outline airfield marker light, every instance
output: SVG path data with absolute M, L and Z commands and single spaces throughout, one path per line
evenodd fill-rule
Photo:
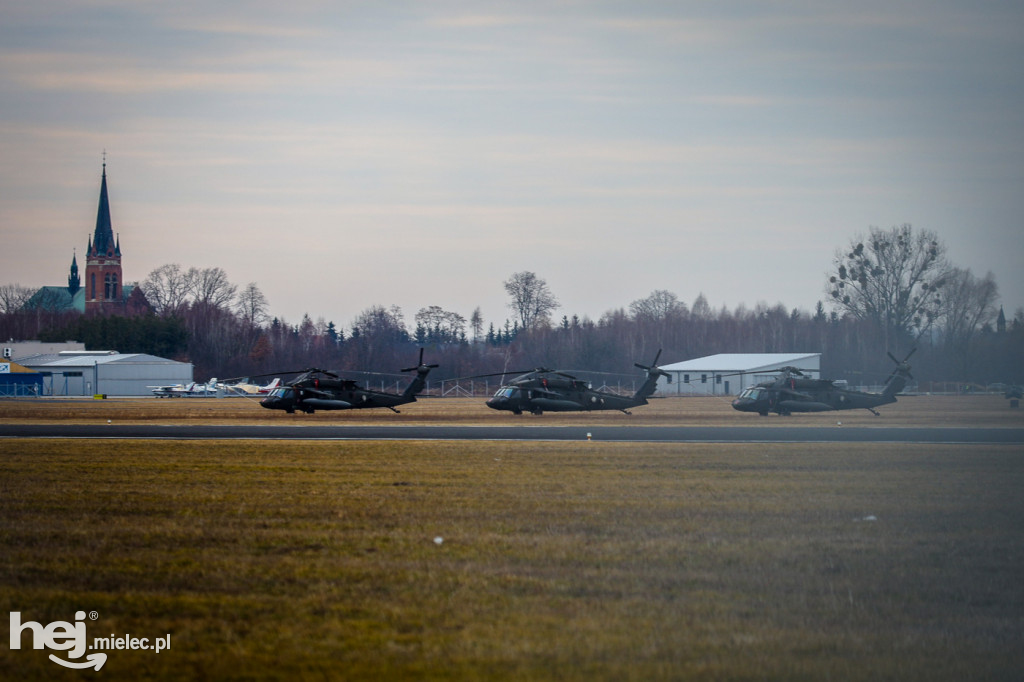
M 587 436 L 587 440 L 590 441 L 592 436 L 593 435 L 589 432 L 585 435 Z

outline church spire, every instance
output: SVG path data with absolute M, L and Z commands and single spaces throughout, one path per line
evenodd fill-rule
M 111 221 L 106 178 L 106 164 L 104 155 L 103 169 L 98 211 L 94 235 L 91 241 L 92 246 L 90 255 L 101 255 L 114 254 L 116 246 Z
M 103 171 L 95 231 L 91 237 L 85 265 L 84 279 L 81 285 L 85 292 L 84 299 L 85 312 L 106 314 L 123 312 L 124 306 L 124 294 L 120 244 L 112 229 L 106 175 L 106 160 L 104 151 Z
M 73 297 L 80 287 L 80 280 L 78 267 L 75 253 L 73 251 L 73 258 L 68 279 L 68 291 Z

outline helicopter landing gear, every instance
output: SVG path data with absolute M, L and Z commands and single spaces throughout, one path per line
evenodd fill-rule
M 542 409 L 538 407 L 535 407 L 531 409 L 531 413 L 536 416 L 539 416 L 543 414 L 543 413 Z

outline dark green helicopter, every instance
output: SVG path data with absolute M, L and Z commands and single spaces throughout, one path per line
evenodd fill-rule
M 423 349 L 420 348 L 418 366 L 400 370 L 404 372 L 416 371 L 416 376 L 402 394 L 370 390 L 361 386 L 354 380 L 340 378 L 336 373 L 314 368 L 302 370 L 297 378 L 275 389 L 259 403 L 266 409 L 283 410 L 290 414 L 299 411 L 310 414 L 318 410 L 339 410 L 377 408 L 386 408 L 398 413 L 397 406 L 413 402 L 425 386 L 428 374 L 437 364 L 423 364 Z M 291 374 L 296 372 L 281 372 L 277 374 Z
M 897 366 L 888 377 L 881 393 L 872 393 L 841 388 L 833 380 L 806 378 L 800 370 L 792 367 L 779 368 L 780 374 L 775 380 L 763 382 L 744 390 L 732 403 L 734 409 L 744 412 L 756 412 L 765 417 L 770 411 L 785 416 L 798 412 L 817 412 L 856 409 L 866 409 L 878 416 L 875 407 L 896 402 L 896 396 L 905 386 L 908 379 L 913 379 L 907 359 L 916 351 L 915 347 L 902 361 L 898 361 L 891 353 L 887 353 Z
M 618 410 L 630 415 L 629 408 L 648 404 L 647 398 L 654 393 L 659 377 L 664 376 L 670 380 L 670 375 L 656 366 L 661 353 L 660 349 L 650 367 L 635 362 L 635 366 L 645 370 L 646 381 L 633 396 L 621 396 L 611 393 L 592 389 L 588 383 L 564 372 L 541 368 L 525 372 L 500 388 L 485 404 L 492 409 L 511 412 L 517 415 L 527 412 L 537 415 L 547 412 Z M 518 371 L 481 376 L 495 376 L 520 373 Z

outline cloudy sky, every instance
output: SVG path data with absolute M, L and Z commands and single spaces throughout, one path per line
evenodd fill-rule
M 810 311 L 820 298 L 834 251 L 868 229 L 906 223 L 938 233 L 955 265 L 995 275 L 1008 315 L 1024 303 L 1024 4 L 992 0 L 879 2 L 763 1 L 428 2 L 39 0 L 0 0 L 0 223 L 4 246 L 0 282 L 36 286 L 65 282 L 73 250 L 81 255 L 93 230 L 104 149 L 115 232 L 120 233 L 126 281 L 141 280 L 163 263 L 222 268 L 239 287 L 255 280 L 274 313 L 295 324 L 305 312 L 346 326 L 369 305 L 400 305 L 410 323 L 416 310 L 434 304 L 469 317 L 475 307 L 499 326 L 509 314 L 502 282 L 515 272 L 529 269 L 545 279 L 562 305 L 557 314 L 598 316 L 662 288 L 689 304 L 702 291 L 713 307 L 780 303 Z

